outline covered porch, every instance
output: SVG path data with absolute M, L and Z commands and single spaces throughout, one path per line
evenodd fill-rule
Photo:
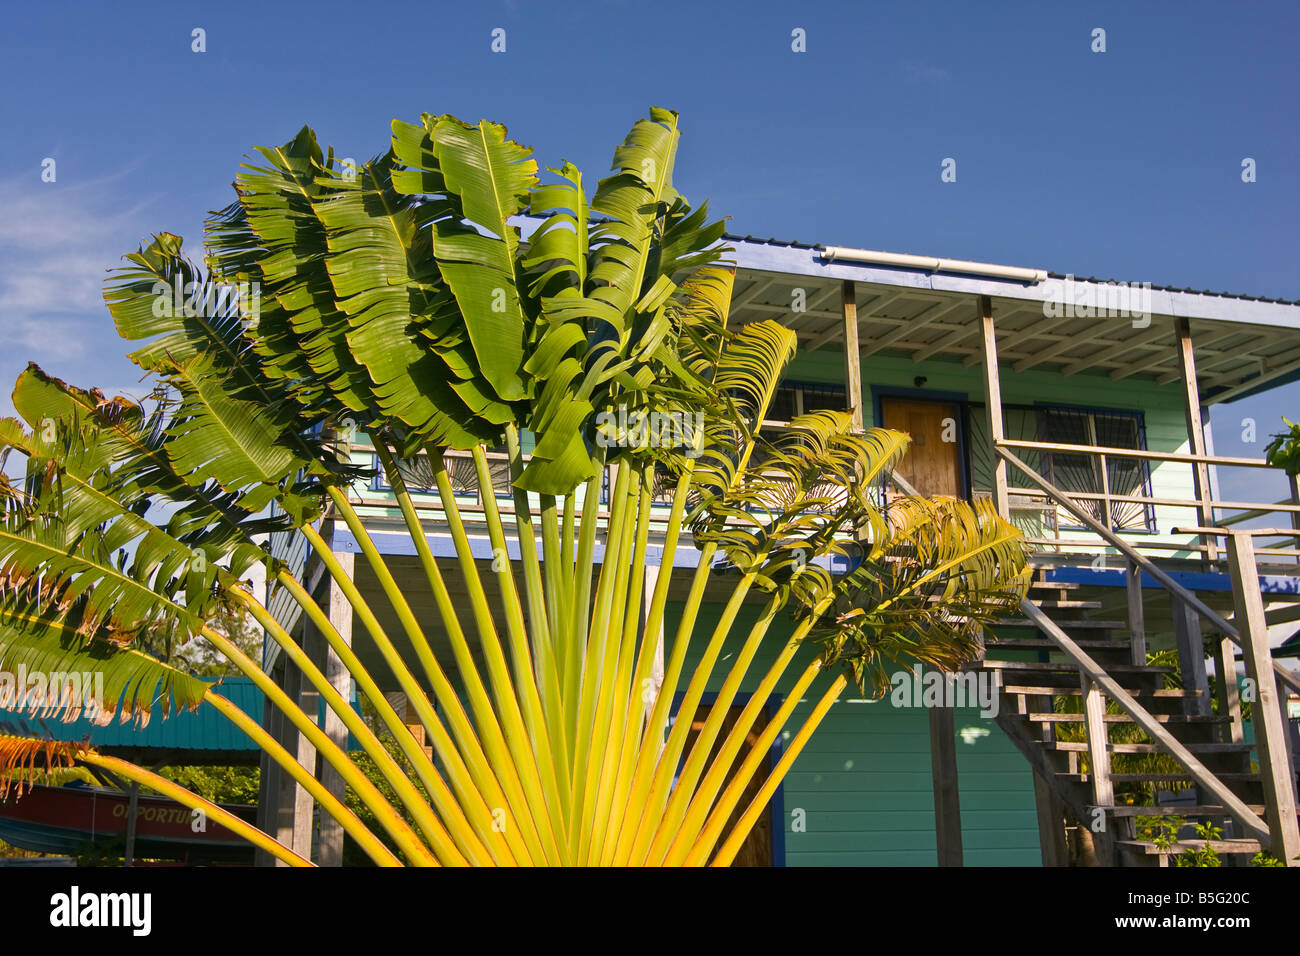
M 780 319 L 798 331 L 802 345 L 788 407 L 792 414 L 818 407 L 850 408 L 863 425 L 879 424 L 911 432 L 914 444 L 892 483 L 904 491 L 992 498 L 1000 512 L 1025 532 L 1042 587 L 1062 590 L 1026 600 L 1018 645 L 1037 648 L 1039 666 L 1076 673 L 1082 688 L 1089 772 L 1078 780 L 1089 793 L 1075 809 L 1118 814 L 1109 766 L 1116 745 L 1106 722 L 1118 720 L 1141 726 L 1148 747 L 1179 760 L 1204 804 L 1218 805 L 1243 834 L 1288 860 L 1300 852 L 1296 821 L 1296 726 L 1288 705 L 1300 682 L 1269 653 L 1297 622 L 1299 500 L 1295 481 L 1262 459 L 1215 455 L 1208 422 L 1210 406 L 1289 379 L 1300 367 L 1300 308 L 1291 303 L 1053 276 L 1037 270 L 755 241 L 738 239 L 739 274 L 731 320 Z M 1167 651 L 1189 700 L 1186 718 L 1226 723 L 1213 746 L 1244 749 L 1238 681 L 1243 667 L 1254 699 L 1254 753 L 1268 799 L 1250 807 L 1196 755 L 1208 745 L 1150 710 L 1114 678 L 1115 663 L 1141 671 L 1158 651 Z M 1065 769 L 1041 758 L 1041 745 L 1057 746 L 1051 703 L 1061 695 L 1049 686 L 1041 697 L 1012 697 L 1021 712 L 1004 726 L 1036 769 L 1044 861 L 1060 863 L 1061 802 L 1051 783 Z M 937 820 L 941 860 L 961 862 L 956 766 L 948 745 L 934 748 L 936 807 L 946 792 L 948 813 Z M 1109 641 L 1081 628 L 1118 625 L 1126 652 L 1115 657 Z M 1133 835 L 1131 817 L 1112 833 L 1111 849 Z M 952 738 L 941 712 L 936 742 Z

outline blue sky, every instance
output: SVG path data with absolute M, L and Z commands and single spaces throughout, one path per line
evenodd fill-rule
M 868 5 L 860 3 L 544 2 L 386 3 L 316 3 L 302 9 L 270 3 L 49 3 L 9 9 L 0 43 L 0 124 L 0 326 L 6 334 L 0 378 L 10 382 L 29 359 L 76 383 L 137 395 L 142 391 L 98 296 L 104 272 L 150 232 L 175 231 L 197 246 L 205 213 L 228 202 L 237 164 L 253 145 L 283 143 L 307 122 L 344 157 L 368 158 L 384 149 L 390 120 L 432 111 L 500 120 L 548 166 L 570 158 L 595 182 L 628 126 L 653 103 L 681 111 L 683 132 L 676 184 L 695 202 L 708 198 L 733 232 L 962 258 L 1214 290 L 1300 299 L 1296 225 L 1300 218 L 1300 62 L 1294 52 L 1300 9 L 1295 3 L 1032 3 Z M 1262 440 L 1284 412 L 1300 416 L 1300 384 L 1214 412 L 1219 453 L 1260 454 L 1240 441 L 1242 417 L 1257 417 Z M 957 183 L 940 183 L 939 166 L 946 156 L 957 160 Z M 1242 157 L 1256 159 L 1258 182 L 1241 183 Z M 191 52 L 191 30 L 206 30 L 206 53 Z M 491 52 L 491 30 L 506 30 L 506 53 Z M 45 157 L 57 161 L 57 182 L 40 181 Z M 1092 30 L 1106 30 L 1106 53 L 1090 51 Z M 794 28 L 806 30 L 807 53 L 790 50 Z

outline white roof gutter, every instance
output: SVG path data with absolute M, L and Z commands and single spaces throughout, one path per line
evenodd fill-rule
M 837 260 L 866 263 L 935 272 L 951 272 L 1009 279 L 1032 283 L 1044 282 L 1048 277 L 1046 270 L 1006 266 L 994 264 L 839 247 L 827 247 L 820 254 L 827 262 Z

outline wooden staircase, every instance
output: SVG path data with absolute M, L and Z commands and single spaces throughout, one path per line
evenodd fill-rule
M 1170 855 L 1206 844 L 1183 833 L 1170 850 L 1137 835 L 1137 817 L 1179 815 L 1190 824 L 1208 822 L 1220 828 L 1224 837 L 1209 843 L 1227 865 L 1242 864 L 1266 846 L 1267 831 L 1249 830 L 1242 822 L 1244 805 L 1258 822 L 1265 817 L 1266 782 L 1251 768 L 1251 744 L 1243 742 L 1240 720 L 1213 711 L 1206 691 L 1184 688 L 1175 667 L 1149 665 L 1132 640 L 1128 621 L 1093 617 L 1103 609 L 1100 602 L 1082 599 L 1080 585 L 1050 581 L 1041 569 L 1035 576 L 1027 603 L 1040 611 L 1145 712 L 1148 727 L 1156 723 L 1199 762 L 1202 781 L 1207 769 L 1225 790 L 1216 798 L 1178 761 L 1168 757 L 1158 765 L 1137 756 L 1171 752 L 1167 740 L 1157 740 L 1126 711 L 1105 704 L 1111 698 L 1052 630 L 1026 616 L 1001 621 L 989 630 L 983 659 L 970 670 L 996 674 L 1000 687 L 997 721 L 1053 795 L 1089 832 L 1101 865 L 1168 865 Z

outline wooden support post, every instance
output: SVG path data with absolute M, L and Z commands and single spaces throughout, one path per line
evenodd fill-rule
M 313 800 L 308 792 L 285 772 L 278 775 L 276 791 L 273 795 L 276 809 L 276 821 L 273 835 L 282 844 L 288 846 L 301 856 L 311 858 Z M 310 772 L 315 772 L 316 755 L 314 746 L 286 719 L 279 720 L 280 742 L 289 752 L 295 754 L 300 764 Z M 300 670 L 285 658 L 282 686 L 286 694 L 310 716 L 315 714 L 318 703 L 318 694 L 303 692 L 304 681 Z M 277 860 L 276 866 L 287 865 Z
M 1064 867 L 1069 865 L 1069 855 L 1065 836 L 1064 803 L 1041 773 L 1036 770 L 1032 772 L 1042 863 L 1043 867 Z
M 990 296 L 979 296 L 979 302 L 986 408 L 989 419 L 991 445 L 991 462 L 993 478 L 993 497 L 998 513 L 1009 520 L 1010 516 L 1007 471 L 1007 463 L 997 452 L 996 447 L 998 442 L 1004 439 L 1004 422 L 995 330 L 993 320 L 991 300 Z
M 1183 689 L 1200 692 L 1195 699 L 1185 699 L 1184 712 L 1191 715 L 1207 715 L 1211 713 L 1208 678 L 1205 663 L 1205 652 L 1199 615 L 1192 607 L 1175 595 L 1171 595 L 1175 642 L 1178 655 Z
M 1295 505 L 1300 505 L 1300 474 L 1287 476 L 1291 494 L 1290 497 L 1291 503 Z M 1293 529 L 1300 530 L 1300 511 L 1293 511 L 1290 516 Z M 1297 563 L 1300 564 L 1300 558 L 1297 558 Z
M 963 851 L 957 763 L 955 742 L 956 738 L 954 712 L 952 708 L 939 706 L 928 708 L 934 807 L 938 864 L 942 867 L 959 867 L 963 865 Z
M 1017 694 L 1016 696 L 1020 701 L 1025 702 L 1028 709 L 1027 713 L 1051 713 L 1053 709 L 1053 697 L 1049 695 L 1025 695 Z M 1030 732 L 1035 734 L 1039 740 L 1050 747 L 1057 740 L 1056 727 L 1055 723 L 1035 721 L 1038 726 L 1037 730 Z M 1048 640 L 1047 636 L 1038 630 L 1038 638 Z
M 855 282 L 846 279 L 842 284 L 842 302 L 846 395 L 855 430 L 861 431 L 865 429 L 861 377 L 861 364 Z
M 314 829 L 314 800 L 304 787 L 291 780 L 293 795 L 293 848 L 300 856 L 311 858 Z M 309 715 L 317 715 L 320 704 L 320 695 L 315 689 L 311 688 L 302 672 L 295 667 L 294 672 L 297 688 L 297 698 L 302 709 Z M 316 771 L 317 755 L 315 748 L 303 734 L 295 732 L 296 750 L 299 764 L 310 771 Z
M 1295 792 L 1289 754 L 1289 737 L 1278 707 L 1278 693 L 1268 638 L 1268 629 L 1252 541 L 1248 532 L 1230 533 L 1227 544 L 1228 561 L 1235 606 L 1234 620 L 1238 627 L 1247 675 L 1254 684 L 1256 693 L 1251 713 L 1273 855 L 1290 867 L 1300 865 L 1300 828 L 1297 824 Z
M 1081 689 L 1083 697 L 1084 724 L 1090 764 L 1089 774 L 1095 806 L 1114 806 L 1114 793 L 1111 779 L 1109 742 L 1104 718 L 1105 712 L 1105 697 L 1098 685 L 1088 675 L 1081 672 Z M 1084 821 L 1086 825 L 1092 821 Z
M 133 867 L 137 837 L 140 784 L 132 781 L 129 791 L 127 829 L 124 856 L 124 867 Z
M 1177 318 L 1175 324 L 1180 377 L 1183 387 L 1184 408 L 1190 449 L 1193 455 L 1202 456 L 1207 454 L 1192 338 L 1188 318 Z M 1208 467 L 1204 462 L 1193 463 L 1194 492 L 1196 497 L 1199 524 L 1203 527 L 1216 527 L 1214 509 L 1210 503 L 1212 496 Z M 1209 562 L 1218 561 L 1218 551 L 1215 537 L 1201 536 L 1201 543 L 1208 549 L 1205 553 Z
M 351 676 L 337 655 L 313 629 L 313 641 L 317 646 L 309 650 L 322 669 L 331 686 L 346 700 L 351 700 Z M 321 866 L 341 866 L 344 838 L 342 826 L 330 815 L 321 812 L 318 825 L 319 843 L 317 864 Z M 327 610 L 331 624 L 349 647 L 352 643 L 353 608 L 340 587 L 331 577 L 328 582 Z M 348 731 L 342 720 L 332 709 L 326 707 L 322 730 L 342 749 L 347 750 Z M 345 785 L 342 777 L 327 761 L 321 761 L 319 780 L 331 794 L 342 800 L 345 795 Z M 350 579 L 354 576 L 355 553 L 340 551 L 336 557 Z
M 1238 681 L 1238 673 L 1235 658 L 1236 646 L 1232 639 L 1225 636 L 1213 644 L 1217 683 L 1217 696 L 1220 717 L 1229 717 L 1231 722 L 1225 728 L 1225 743 L 1241 743 L 1244 739 L 1244 732 Z
M 1107 728 L 1104 721 L 1105 709 L 1105 697 L 1100 686 L 1082 669 L 1080 673 L 1085 734 L 1089 760 L 1089 782 L 1091 787 L 1093 808 L 1114 806 L 1115 801 L 1111 771 L 1111 758 Z M 1108 865 L 1117 865 L 1118 841 L 1122 834 L 1108 832 L 1114 819 L 1107 810 L 1101 817 L 1092 816 L 1079 822 L 1090 830 L 1097 855 Z M 1102 830 L 1097 829 L 1099 818 Z
M 1136 665 L 1145 665 L 1147 650 L 1145 634 L 1145 617 L 1142 588 L 1142 569 L 1134 562 L 1128 561 L 1126 572 L 1126 579 L 1129 619 L 1131 662 Z

